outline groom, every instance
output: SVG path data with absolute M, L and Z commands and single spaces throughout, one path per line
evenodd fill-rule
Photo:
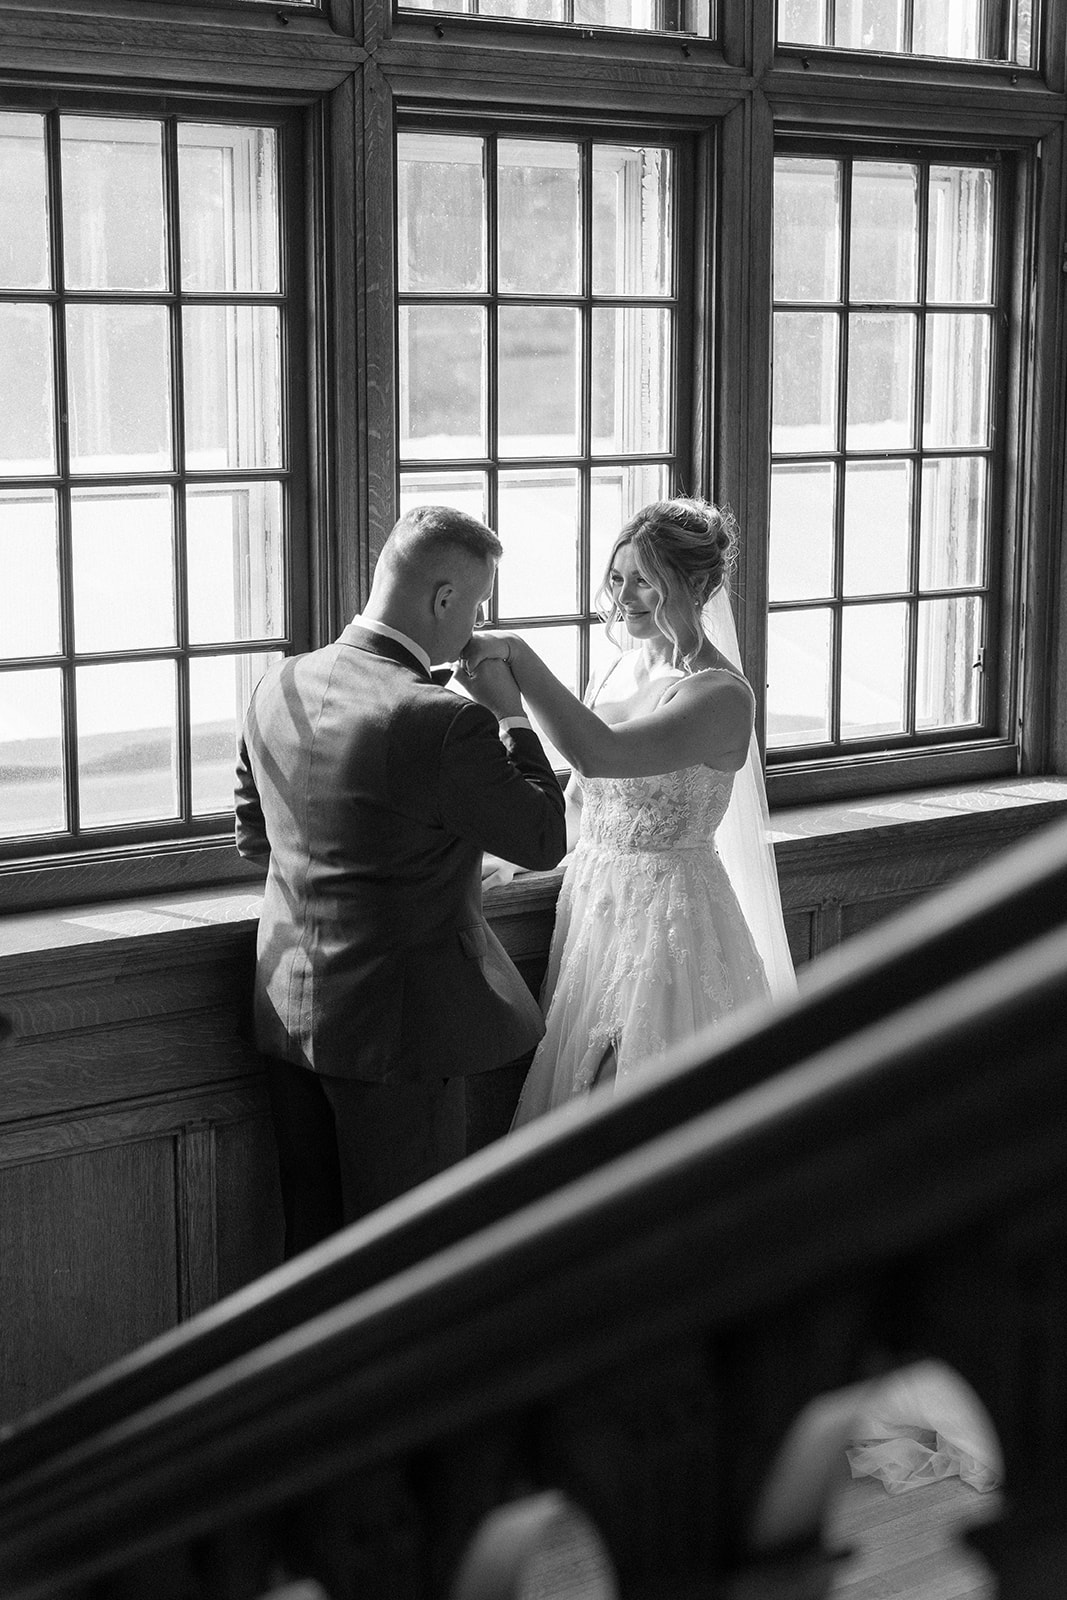
M 481 857 L 484 850 L 531 868 L 552 868 L 565 853 L 564 802 L 506 665 L 471 682 L 481 705 L 445 688 L 430 662 L 454 662 L 468 642 L 492 586 L 502 547 L 493 531 L 451 507 L 421 507 L 400 518 L 382 549 L 367 606 L 331 646 L 284 661 L 264 675 L 253 698 L 239 746 L 236 805 L 238 850 L 269 865 L 258 936 L 255 1011 L 257 1045 L 265 1055 L 281 1172 L 287 1258 L 464 1156 L 468 1148 L 506 1131 L 512 1109 L 504 1092 L 514 1076 L 495 1071 L 531 1049 L 544 1030 L 537 1004 L 481 914 Z

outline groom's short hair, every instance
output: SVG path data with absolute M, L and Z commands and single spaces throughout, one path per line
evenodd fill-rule
M 461 551 L 483 562 L 498 561 L 503 553 L 502 544 L 495 532 L 469 514 L 449 506 L 423 505 L 408 511 L 395 523 L 378 559 L 393 569 L 419 567 L 449 551 Z

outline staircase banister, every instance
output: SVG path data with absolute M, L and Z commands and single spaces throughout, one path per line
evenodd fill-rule
M 488 1149 L 93 1375 L 0 1432 L 0 1477 L 9 1475 L 171 1392 L 372 1285 L 586 1172 L 695 1116 L 882 1016 L 1058 924 L 1067 900 L 1067 822 L 1057 822 L 925 901 L 852 940 L 801 973 L 800 994 L 772 1010 L 757 1007 L 709 1030 L 695 1050 L 681 1046 L 671 1059 L 684 1070 L 660 1073 L 586 1117 L 583 1107 L 554 1116 Z M 531 1146 L 545 1152 L 537 1163 L 521 1159 Z
M 7 1600 L 28 1600 L 166 1543 L 272 1507 L 338 1474 L 427 1447 L 463 1426 L 519 1409 L 662 1338 L 696 1326 L 720 1327 L 818 1289 L 830 1279 L 926 1246 L 949 1230 L 976 1227 L 1011 1203 L 1067 1181 L 1067 1079 L 1063 1033 L 1067 930 L 1057 930 L 732 1099 L 617 1156 L 300 1326 L 55 1458 L 27 1468 L 0 1489 L 0 1586 Z M 551 1140 L 516 1141 L 517 1163 L 537 1166 L 551 1160 Z M 591 1129 L 610 1115 L 606 1105 L 588 1112 Z

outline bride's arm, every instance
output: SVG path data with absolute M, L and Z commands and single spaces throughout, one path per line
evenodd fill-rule
M 716 672 L 683 679 L 653 713 L 614 725 L 608 725 L 564 687 L 521 636 L 504 635 L 510 666 L 523 696 L 550 739 L 582 776 L 625 777 L 651 775 L 702 763 L 719 770 L 738 770 L 746 760 L 753 720 L 753 696 L 745 680 L 729 672 Z M 470 655 L 488 655 L 502 635 L 492 641 L 476 634 L 472 646 L 483 640 L 477 652 L 469 647 Z

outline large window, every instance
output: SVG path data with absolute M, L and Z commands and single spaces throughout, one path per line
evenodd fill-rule
M 596 598 L 611 541 L 638 507 L 683 491 L 729 503 L 742 529 L 732 595 L 775 805 L 1055 769 L 1064 756 L 1061 539 L 1067 208 L 1067 0 L 326 0 L 319 4 L 125 0 L 121 30 L 98 20 L 108 0 L 58 0 L 32 16 L 26 0 L 2 0 L 7 81 L 0 89 L 0 888 L 93 895 L 118 854 L 138 886 L 237 872 L 230 813 L 234 732 L 267 661 L 333 639 L 366 598 L 375 555 L 400 509 L 445 500 L 486 518 L 505 544 L 491 619 L 525 633 L 564 680 L 579 690 L 608 654 Z
M 0 836 L 9 852 L 60 846 L 215 829 L 232 804 L 234 734 L 253 686 L 269 660 L 291 645 L 289 565 L 290 447 L 284 378 L 291 336 L 287 255 L 281 240 L 282 131 L 272 123 L 71 112 L 0 112 L 0 688 Z
M 677 480 L 682 388 L 678 378 L 680 152 L 663 140 L 415 130 L 401 132 L 398 149 L 399 417 L 400 504 L 453 503 L 491 522 L 505 546 L 493 608 L 494 620 L 530 633 L 531 641 L 564 681 L 577 688 L 589 674 L 592 652 L 604 647 L 594 603 L 615 535 L 636 508 L 669 492 Z
M 773 453 L 769 564 L 768 746 L 809 755 L 934 741 L 991 731 L 996 708 L 989 681 L 997 616 L 990 590 L 996 553 L 990 542 L 999 471 L 994 445 L 1004 309 L 997 246 L 1003 177 L 998 163 L 973 155 L 902 158 L 899 152 L 883 156 L 778 155 L 775 180 Z

